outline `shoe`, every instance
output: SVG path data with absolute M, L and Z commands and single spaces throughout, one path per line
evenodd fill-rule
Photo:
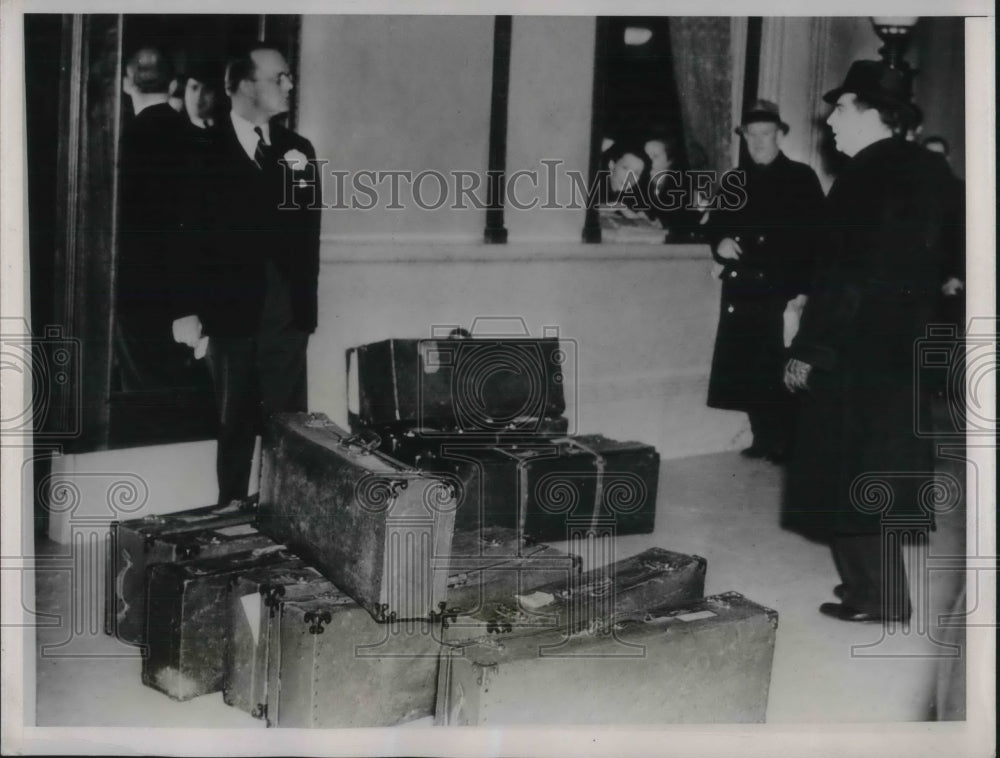
M 866 612 L 843 603 L 823 603 L 819 608 L 820 613 L 839 620 L 857 622 L 905 621 L 909 620 L 910 614 L 902 615 L 884 616 L 880 613 Z
M 764 458 L 767 454 L 766 450 L 755 445 L 752 445 L 740 451 L 740 455 L 747 458 L 755 459 Z
M 839 584 L 833 588 L 833 593 L 838 599 L 843 600 L 846 594 L 846 584 Z

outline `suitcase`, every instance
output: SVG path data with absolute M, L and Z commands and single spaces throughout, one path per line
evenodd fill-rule
M 569 635 L 532 631 L 507 634 L 500 645 L 488 638 L 450 649 L 441 656 L 435 723 L 441 725 L 658 725 L 676 723 L 761 723 L 765 718 L 778 614 L 732 592 L 689 603 L 682 608 L 653 608 L 649 612 L 623 615 L 608 627 Z
M 305 564 L 283 546 L 272 543 L 268 546 L 245 552 L 177 563 L 163 563 L 151 567 L 148 574 L 147 653 L 142 662 L 142 682 L 177 700 L 187 700 L 200 695 L 219 691 L 223 688 L 226 647 L 230 638 L 228 593 L 233 582 L 238 576 L 254 569 L 281 564 L 286 568 L 302 568 Z
M 700 600 L 703 596 L 707 562 L 700 556 L 682 554 L 654 547 L 628 558 L 581 573 L 571 573 L 568 578 L 518 593 L 495 592 L 475 611 L 450 610 L 445 616 L 442 638 L 448 644 L 471 639 L 484 639 L 517 631 L 549 629 L 569 634 L 606 623 L 613 616 L 639 613 L 650 607 L 677 607 Z
M 436 681 L 440 648 L 439 623 L 426 620 L 375 622 L 368 612 L 346 595 L 332 587 L 328 592 L 309 598 L 279 600 L 277 611 L 269 620 L 272 645 L 268 663 L 266 713 L 268 726 L 303 728 L 376 727 L 394 725 L 432 715 L 436 694 Z
M 223 698 L 227 704 L 245 711 L 255 718 L 266 718 L 266 686 L 267 666 L 272 642 L 269 635 L 269 619 L 277 610 L 279 600 L 309 597 L 333 589 L 333 585 L 312 567 L 289 564 L 279 564 L 253 569 L 236 578 L 229 594 L 229 620 L 230 637 L 225 656 Z
M 564 372 L 568 353 L 557 337 L 504 337 L 456 339 L 389 339 L 348 349 L 347 356 L 350 425 L 377 429 L 395 425 L 424 427 L 444 432 L 493 433 L 514 425 L 523 429 L 531 427 L 533 419 L 556 418 L 565 413 Z
M 131 520 L 111 522 L 106 580 L 105 631 L 125 642 L 138 645 L 144 642 L 146 575 L 148 567 L 160 563 L 233 553 L 264 546 L 272 542 L 255 529 L 256 511 L 245 505 L 232 504 L 225 506 L 211 506 Z
M 453 531 L 456 484 L 443 475 L 427 475 L 360 444 L 321 414 L 277 414 L 269 420 L 262 465 L 259 526 L 261 531 L 290 547 L 379 620 L 430 618 L 446 603 L 446 573 L 434 571 L 434 560 L 449 556 Z
M 490 526 L 518 529 L 526 536 L 539 541 L 566 541 L 572 529 L 611 522 L 617 535 L 651 533 L 654 529 L 660 458 L 654 447 L 639 442 L 620 442 L 598 435 L 581 435 L 500 445 L 479 445 L 475 441 L 457 437 L 442 445 L 431 441 L 423 454 L 413 455 L 414 442 L 404 454 L 417 467 L 450 475 L 461 484 L 461 496 L 455 514 L 456 528 L 470 530 Z
M 225 701 L 276 724 L 281 713 L 281 725 L 324 726 L 363 723 L 362 714 L 345 715 L 344 703 L 335 707 L 343 714 L 333 721 L 324 717 L 304 718 L 297 703 L 319 697 L 310 688 L 293 694 L 294 689 L 306 686 L 298 676 L 285 670 L 285 705 L 282 711 L 268 698 L 268 677 L 281 677 L 281 655 L 279 645 L 281 620 L 273 621 L 281 612 L 281 604 L 296 601 L 310 603 L 314 612 L 358 612 L 358 606 L 344 602 L 345 596 L 325 579 L 286 584 L 276 581 L 275 575 L 290 573 L 279 567 L 240 577 L 230 595 L 230 612 L 234 620 L 226 673 Z M 454 613 L 460 608 L 472 611 L 500 594 L 510 595 L 545 583 L 567 582 L 570 572 L 579 573 L 579 559 L 544 545 L 525 545 L 511 530 L 489 530 L 484 533 L 455 533 L 448 568 L 448 603 Z M 436 654 L 432 659 L 408 664 L 424 671 L 424 677 L 409 676 L 408 693 L 382 697 L 383 716 L 369 725 L 385 725 L 432 714 L 437 668 Z M 378 634 L 369 620 L 354 618 L 344 629 L 357 634 Z M 300 653 L 285 652 L 284 665 L 300 660 L 302 639 L 296 637 L 289 645 Z M 412 641 L 423 656 L 433 648 L 429 641 L 419 637 Z M 324 643 L 334 654 L 346 655 L 343 646 Z M 421 628 L 422 633 L 439 637 L 440 629 Z M 349 668 L 359 664 L 341 662 L 340 666 Z M 369 666 L 393 665 L 368 661 Z
M 447 601 L 449 614 L 473 613 L 489 604 L 510 596 L 529 592 L 540 586 L 566 586 L 574 576 L 579 575 L 582 561 L 579 556 L 568 554 L 547 545 L 534 543 L 518 536 L 516 529 L 488 528 L 480 531 L 456 531 L 452 542 L 452 554 L 448 562 Z

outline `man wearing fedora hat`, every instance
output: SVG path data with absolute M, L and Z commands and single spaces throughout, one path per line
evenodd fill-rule
M 744 138 L 750 160 L 738 169 L 744 176 L 746 203 L 736 210 L 712 212 L 708 225 L 712 254 L 721 266 L 722 298 L 708 394 L 708 406 L 747 412 L 754 440 L 742 455 L 782 462 L 788 455 L 795 401 L 782 384 L 782 370 L 786 357 L 783 337 L 785 308 L 806 290 L 811 275 L 813 244 L 810 240 L 824 198 L 817 176 L 809 166 L 788 159 L 780 149 L 780 137 L 790 131 L 774 103 L 759 99 L 747 109 L 736 132 Z
M 933 482 L 933 460 L 929 440 L 918 437 L 914 426 L 918 411 L 928 411 L 929 398 L 917 393 L 915 350 L 933 317 L 943 264 L 943 229 L 949 202 L 947 169 L 939 158 L 904 138 L 918 116 L 911 99 L 911 73 L 877 61 L 857 61 L 851 66 L 843 84 L 823 97 L 835 107 L 828 120 L 838 149 L 851 159 L 836 180 L 826 200 L 818 268 L 785 371 L 785 385 L 803 398 L 797 455 L 789 471 L 784 524 L 829 541 L 842 583 L 833 589 L 842 602 L 821 604 L 820 613 L 845 621 L 907 621 L 912 613 L 900 543 L 901 530 L 918 533 L 932 528 L 933 513 L 919 502 Z

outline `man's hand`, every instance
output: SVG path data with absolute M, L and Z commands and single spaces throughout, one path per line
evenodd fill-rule
M 809 364 L 797 359 L 790 359 L 786 364 L 784 371 L 784 386 L 791 392 L 801 391 L 807 389 L 808 379 L 812 366 Z
M 732 239 L 727 237 L 722 240 L 719 244 L 716 251 L 718 256 L 725 259 L 734 260 L 738 260 L 742 254 L 742 249 L 739 243 Z
M 954 296 L 964 289 L 964 282 L 960 279 L 956 277 L 950 277 L 942 286 L 941 291 L 946 296 Z
M 174 340 L 179 343 L 184 344 L 192 348 L 196 348 L 202 337 L 202 325 L 197 315 L 184 316 L 173 321 L 172 328 Z
M 808 299 L 806 295 L 800 294 L 787 302 L 783 315 L 783 343 L 786 348 L 790 347 L 798 331 L 802 312 Z

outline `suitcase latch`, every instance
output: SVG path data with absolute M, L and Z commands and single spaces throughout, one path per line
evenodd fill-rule
M 282 585 L 264 584 L 258 589 L 262 597 L 262 601 L 269 610 L 269 616 L 272 617 L 274 616 L 281 597 L 285 595 L 285 587 Z
M 310 625 L 308 630 L 312 634 L 321 634 L 325 631 L 323 625 L 331 623 L 332 617 L 329 611 L 316 612 L 309 611 L 304 614 L 304 621 Z

